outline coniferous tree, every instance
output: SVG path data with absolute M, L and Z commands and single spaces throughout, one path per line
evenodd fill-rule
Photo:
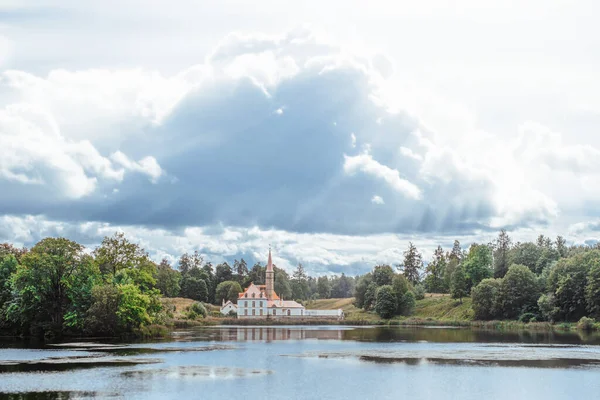
M 398 268 L 402 270 L 405 277 L 413 284 L 417 284 L 420 280 L 420 272 L 423 267 L 422 255 L 418 251 L 415 245 L 411 242 L 409 242 L 409 247 L 404 253 L 404 259 L 403 264 Z
M 433 258 L 426 268 L 426 273 L 425 284 L 428 292 L 435 293 L 447 293 L 448 289 L 444 278 L 447 262 L 444 252 L 441 246 L 439 246 L 434 252 Z
M 505 229 L 502 229 L 495 243 L 493 257 L 494 255 L 494 277 L 498 278 L 502 278 L 507 272 L 510 265 L 509 256 L 510 249 L 511 245 L 511 240 Z

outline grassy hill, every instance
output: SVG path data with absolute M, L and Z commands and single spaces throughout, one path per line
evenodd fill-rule
M 416 302 L 415 312 L 410 317 L 416 319 L 430 319 L 448 321 L 469 321 L 473 319 L 473 314 L 470 298 L 464 298 L 462 303 L 453 299 L 448 295 L 427 294 L 425 298 Z M 357 321 L 364 322 L 381 320 L 375 312 L 368 312 L 358 308 L 353 305 L 353 298 L 345 298 L 343 299 L 327 299 L 310 301 L 305 304 L 307 309 L 336 309 L 340 308 L 344 311 L 347 321 Z M 406 319 L 406 317 L 396 317 L 393 319 Z

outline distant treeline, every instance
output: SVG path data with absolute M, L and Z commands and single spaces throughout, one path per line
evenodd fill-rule
M 400 314 L 409 314 L 411 310 L 406 304 L 407 293 L 412 292 L 418 300 L 425 292 L 436 293 L 449 293 L 461 302 L 463 297 L 471 296 L 475 318 L 484 320 L 499 319 L 517 319 L 524 322 L 539 321 L 578 321 L 583 318 L 600 318 L 600 246 L 567 246 L 564 238 L 560 236 L 553 240 L 540 234 L 536 242 L 521 242 L 513 243 L 506 231 L 502 230 L 495 241 L 485 244 L 472 244 L 467 251 L 456 240 L 451 251 L 445 251 L 440 246 L 435 250 L 431 261 L 424 267 L 421 254 L 411 242 L 404 254 L 404 260 L 396 266 L 396 272 L 390 265 L 377 265 L 372 272 L 358 278 L 355 293 L 355 302 L 358 307 L 376 311 L 385 318 Z

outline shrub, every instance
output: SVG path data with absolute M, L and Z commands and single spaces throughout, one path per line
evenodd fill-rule
M 419 284 L 414 287 L 414 291 L 415 299 L 417 300 L 421 300 L 425 298 L 425 288 L 423 285 Z
M 518 320 L 520 322 L 527 323 L 531 322 L 535 322 L 537 321 L 537 317 L 536 314 L 530 312 L 526 312 L 526 313 L 521 314 Z
M 376 296 L 375 310 L 380 317 L 387 319 L 393 317 L 397 309 L 397 300 L 396 295 L 391 285 L 385 285 L 378 288 Z
M 590 331 L 594 329 L 596 321 L 594 319 L 587 317 L 583 316 L 578 322 L 577 325 L 577 329 L 579 330 L 586 331 Z
M 537 304 L 542 318 L 547 321 L 553 321 L 560 310 L 555 306 L 554 297 L 552 294 L 542 294 L 538 300 Z
M 414 311 L 416 305 L 416 301 L 414 293 L 411 291 L 407 291 L 403 297 L 403 304 L 401 312 L 401 315 L 405 315 L 406 316 L 411 315 Z
M 466 275 L 464 266 L 460 263 L 456 268 L 452 275 L 451 286 L 451 295 L 453 299 L 459 299 L 462 304 L 462 298 L 468 295 L 468 289 L 469 281 L 467 275 Z
M 497 302 L 498 298 L 498 292 L 502 282 L 501 279 L 488 278 L 483 280 L 476 286 L 472 290 L 471 297 L 472 295 L 472 306 L 475 315 L 475 319 L 482 320 L 489 320 L 495 318 L 498 314 Z
M 190 310 L 199 316 L 202 316 L 203 318 L 207 316 L 207 311 L 205 307 L 202 303 L 198 302 L 196 302 L 191 305 Z

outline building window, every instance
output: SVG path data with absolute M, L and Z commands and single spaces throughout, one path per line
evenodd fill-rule
M 252 315 L 255 316 L 255 311 L 253 308 L 252 313 Z
M 244 296 L 246 299 L 248 297 L 246 292 Z
M 287 311 L 287 315 L 290 316 L 291 314 L 291 310 L 288 309 Z
M 276 309 L 273 309 L 273 315 L 276 315 Z
M 248 315 L 248 310 L 246 310 L 248 309 L 244 310 L 244 315 Z
M 252 301 L 252 307 L 256 307 L 255 302 L 256 301 Z
M 245 301 L 245 306 L 248 307 L 248 301 Z
M 260 312 L 260 316 L 264 315 L 263 314 L 263 311 L 261 307 Z
M 259 301 L 259 307 L 262 307 L 262 301 Z
M 255 298 L 255 293 L 252 293 L 252 298 Z

